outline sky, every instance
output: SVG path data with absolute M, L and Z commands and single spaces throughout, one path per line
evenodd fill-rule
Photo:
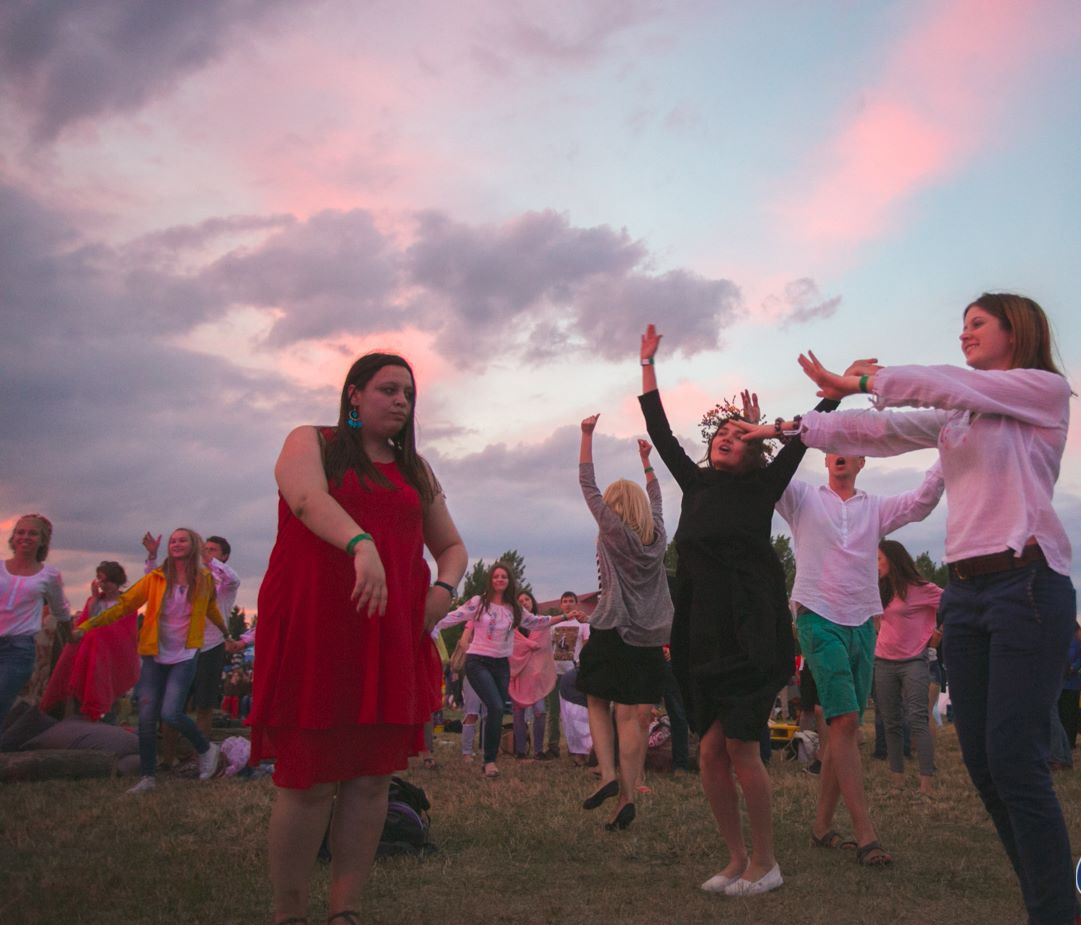
M 286 433 L 300 424 L 334 424 L 342 379 L 353 358 L 374 348 L 402 352 L 416 368 L 418 445 L 440 478 L 472 561 L 517 548 L 538 598 L 595 588 L 595 530 L 577 487 L 578 421 L 600 412 L 595 448 L 599 483 L 639 475 L 638 337 L 651 321 L 664 336 L 656 367 L 669 418 L 690 452 L 699 453 L 698 417 L 716 402 L 752 387 L 770 419 L 814 406 L 814 388 L 795 362 L 809 348 L 833 368 L 869 355 L 888 363 L 962 363 L 958 340 L 963 308 L 983 291 L 1018 291 L 1038 300 L 1052 317 L 1062 364 L 1076 392 L 1081 381 L 1081 222 L 1081 7 L 1073 0 L 935 0 L 801 3 L 620 0 L 411 2 L 212 0 L 190 5 L 131 0 L 11 1 L 0 10 L 0 529 L 26 511 L 43 511 L 55 524 L 51 561 L 63 570 L 72 604 L 81 604 L 99 559 L 117 559 L 139 575 L 143 535 L 185 526 L 229 538 L 242 583 L 238 601 L 251 615 L 276 528 L 274 462 Z M 869 461 L 858 485 L 881 494 L 915 488 L 934 453 Z M 1055 505 L 1075 546 L 1081 541 L 1081 440 L 1074 429 L 1062 464 Z M 943 556 L 943 508 L 895 534 L 912 552 Z M 675 532 L 680 492 L 662 472 L 667 526 Z M 798 477 L 824 482 L 823 455 L 809 451 Z

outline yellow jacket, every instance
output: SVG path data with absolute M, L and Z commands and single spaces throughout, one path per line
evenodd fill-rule
M 150 572 L 120 596 L 116 604 L 83 623 L 79 629 L 89 630 L 116 622 L 129 613 L 145 604 L 147 605 L 139 632 L 138 643 L 138 654 L 148 656 L 157 656 L 159 648 L 159 616 L 166 587 L 166 580 L 162 568 L 157 568 Z M 228 638 L 229 634 L 217 604 L 215 586 L 211 573 L 204 568 L 200 570 L 199 586 L 191 601 L 191 615 L 185 648 L 198 649 L 203 645 L 205 625 L 207 617 L 217 625 Z

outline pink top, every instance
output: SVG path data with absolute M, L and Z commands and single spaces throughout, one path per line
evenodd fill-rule
M 510 605 L 493 603 L 481 610 L 481 596 L 474 596 L 458 608 L 450 612 L 436 625 L 435 629 L 440 631 L 462 622 L 468 622 L 474 625 L 473 640 L 466 653 L 507 659 L 513 651 L 513 612 Z M 528 629 L 549 627 L 552 617 L 532 614 L 523 610 L 520 624 Z
M 905 601 L 895 595 L 883 611 L 875 651 L 875 657 L 894 661 L 912 659 L 922 655 L 936 626 L 938 605 L 944 590 L 934 583 L 909 585 Z
M 528 637 L 518 631 L 514 634 L 513 651 L 510 657 L 510 677 L 509 692 L 512 700 L 521 707 L 530 706 L 545 697 L 555 687 L 556 673 L 552 649 L 551 632 L 547 629 L 532 629 Z

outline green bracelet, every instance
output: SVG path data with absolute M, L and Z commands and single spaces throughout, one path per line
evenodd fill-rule
M 654 467 L 650 466 L 644 469 L 644 474 L 648 474 L 654 472 Z
M 865 374 L 860 377 L 859 382 L 859 391 L 862 393 L 867 393 L 868 391 L 867 384 L 868 386 L 869 376 Z
M 355 547 L 362 541 L 366 540 L 374 543 L 372 536 L 366 532 L 362 532 L 351 539 L 347 545 L 345 550 L 348 555 L 353 555 Z

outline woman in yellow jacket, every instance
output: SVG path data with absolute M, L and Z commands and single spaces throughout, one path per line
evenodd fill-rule
M 139 718 L 138 726 L 141 779 L 129 792 L 140 793 L 154 788 L 155 780 L 157 727 L 159 718 L 174 727 L 189 740 L 199 755 L 200 780 L 211 778 L 217 767 L 220 747 L 209 742 L 184 710 L 208 618 L 230 639 L 216 600 L 215 586 L 211 574 L 201 563 L 202 541 L 200 536 L 188 528 L 178 528 L 170 535 L 166 563 L 146 575 L 121 596 L 115 605 L 82 624 L 76 636 L 114 622 L 143 605 L 147 605 L 139 633 L 138 648 L 142 663 L 138 687 Z

